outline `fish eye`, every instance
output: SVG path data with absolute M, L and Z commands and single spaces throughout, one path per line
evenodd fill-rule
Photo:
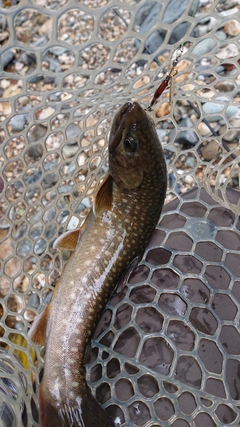
M 129 153 L 133 153 L 137 151 L 138 149 L 138 144 L 137 140 L 136 140 L 132 137 L 126 137 L 124 141 L 124 145 L 125 151 Z

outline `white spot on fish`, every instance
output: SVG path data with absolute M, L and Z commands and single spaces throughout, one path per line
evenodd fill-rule
M 70 285 L 74 285 L 74 281 L 72 281 L 74 280 L 70 281 Z
M 94 246 L 93 244 L 91 247 L 90 245 L 90 250 L 94 251 L 96 248 L 95 244 Z
M 85 261 L 84 265 L 86 266 L 90 266 L 92 263 L 93 262 L 89 259 Z
M 73 381 L 72 384 L 73 387 L 78 387 L 79 384 L 77 383 L 79 382 Z
M 90 299 L 91 297 L 91 293 L 86 293 L 84 297 L 84 299 Z
M 87 283 L 88 280 L 86 276 L 83 276 L 81 280 L 82 280 L 83 283 Z
M 59 380 L 60 379 L 56 378 L 53 384 L 52 388 L 52 392 L 56 400 L 59 400 L 60 398 L 60 393 L 59 391 L 60 387 Z
M 99 241 L 101 245 L 102 243 L 102 246 L 105 242 L 105 240 L 100 238 Z
M 77 352 L 78 350 L 78 348 L 76 347 L 72 347 L 71 350 L 73 352 Z
M 62 350 L 59 348 L 58 348 L 55 350 L 57 355 L 60 356 L 62 355 Z
M 69 392 L 69 397 L 73 399 L 75 397 L 75 393 L 72 391 Z
M 75 360 L 70 358 L 69 358 L 68 362 L 71 366 L 72 365 L 75 363 Z
M 76 273 L 80 273 L 80 269 L 78 267 L 76 270 Z
M 70 294 L 70 298 L 74 300 L 75 298 L 76 300 L 76 295 L 77 294 L 74 293 Z M 67 308 L 67 306 L 64 307 Z

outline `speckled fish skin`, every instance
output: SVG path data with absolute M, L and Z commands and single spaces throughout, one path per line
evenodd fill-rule
M 84 230 L 70 259 L 67 264 L 55 290 L 50 306 L 46 335 L 47 341 L 43 379 L 40 386 L 40 414 L 43 427 L 68 426 L 95 427 L 113 427 L 113 423 L 91 394 L 84 377 L 84 352 L 87 344 L 93 333 L 101 313 L 122 273 L 134 258 L 142 254 L 159 219 L 166 193 L 166 167 L 163 152 L 153 122 L 138 103 L 127 103 L 119 110 L 114 119 L 109 141 L 109 166 L 108 191 L 110 191 L 110 209 L 105 209 L 104 202 L 101 206 L 101 199 L 96 201 L 96 213 L 91 211 L 86 221 Z

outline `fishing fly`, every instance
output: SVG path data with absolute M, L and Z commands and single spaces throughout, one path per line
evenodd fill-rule
M 164 79 L 160 84 L 156 90 L 154 94 L 151 102 L 148 108 L 146 110 L 151 111 L 153 106 L 166 88 L 169 86 L 170 88 L 170 105 L 172 101 L 173 89 L 174 76 L 175 77 L 178 71 L 177 71 L 176 67 L 179 61 L 179 59 L 182 55 L 183 51 L 183 45 L 179 45 L 181 46 L 177 49 L 175 58 L 172 62 L 172 63 L 171 67 L 169 71 L 166 75 Z

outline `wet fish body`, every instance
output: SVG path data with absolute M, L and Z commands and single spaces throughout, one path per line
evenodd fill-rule
M 142 254 L 159 219 L 166 192 L 166 167 L 163 152 L 153 123 L 144 110 L 136 103 L 127 103 L 119 110 L 114 119 L 109 140 L 109 174 L 97 192 L 93 209 L 88 216 L 82 229 L 66 233 L 57 240 L 57 247 L 71 249 L 73 252 L 55 289 L 51 303 L 36 321 L 29 334 L 36 343 L 46 344 L 44 375 L 40 385 L 40 414 L 42 427 L 69 426 L 93 427 L 97 422 L 100 427 L 114 427 L 113 423 L 91 394 L 84 376 L 84 354 L 86 346 L 93 333 L 102 311 L 113 289 L 126 268 L 131 262 Z

